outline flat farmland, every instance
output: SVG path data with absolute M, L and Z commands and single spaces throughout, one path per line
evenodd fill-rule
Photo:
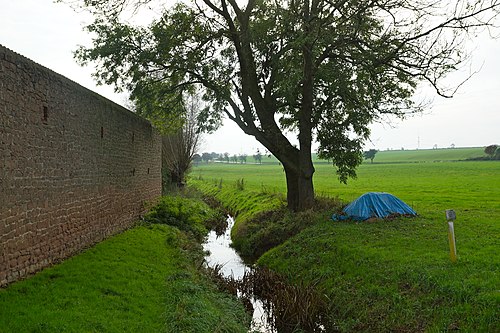
M 463 223 L 469 227 L 480 228 L 494 228 L 496 236 L 500 238 L 500 163 L 495 161 L 450 161 L 446 162 L 398 163 L 363 164 L 359 167 L 357 179 L 350 179 L 346 185 L 339 182 L 334 168 L 328 164 L 316 164 L 315 168 L 314 183 L 316 195 L 326 197 L 336 197 L 347 203 L 367 192 L 388 192 L 398 197 L 411 206 L 423 218 L 434 223 L 445 222 L 445 209 L 453 209 L 457 212 L 458 223 Z M 227 188 L 236 188 L 236 182 L 243 180 L 244 192 L 280 194 L 285 198 L 286 192 L 285 176 L 281 166 L 274 164 L 234 164 L 210 163 L 194 168 L 192 174 L 193 179 L 202 179 L 204 183 L 211 183 L 215 186 Z
M 460 161 L 454 162 L 390 163 L 362 164 L 357 171 L 358 179 L 350 179 L 347 184 L 341 184 L 338 180 L 334 167 L 325 163 L 315 164 L 314 184 L 317 195 L 333 197 L 338 197 L 346 201 L 351 201 L 361 194 L 371 191 L 378 192 L 389 192 L 399 197 L 417 209 L 453 208 L 458 209 L 493 209 L 500 210 L 500 163 L 493 161 Z M 281 166 L 276 164 L 238 164 L 210 163 L 200 165 L 194 168 L 191 177 L 205 180 L 215 184 L 232 185 L 242 179 L 246 190 L 286 194 L 285 176 Z
M 336 197 L 347 203 L 367 192 L 388 192 L 398 197 L 411 206 L 423 218 L 436 223 L 445 222 L 445 209 L 456 210 L 458 221 L 476 227 L 494 228 L 496 236 L 500 237 L 500 163 L 496 161 L 447 161 L 448 162 L 390 163 L 362 164 L 358 169 L 358 179 L 350 179 L 347 184 L 340 183 L 333 166 L 325 163 L 315 164 L 314 183 L 316 194 L 325 197 Z M 236 188 L 236 183 L 242 180 L 245 192 L 280 194 L 285 198 L 286 192 L 285 176 L 282 167 L 277 164 L 237 164 L 209 163 L 194 168 L 191 176 L 195 179 L 202 179 L 204 183 L 211 183 L 215 186 Z

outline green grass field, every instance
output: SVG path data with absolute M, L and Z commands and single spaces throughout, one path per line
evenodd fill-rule
M 458 330 L 462 332 L 500 332 L 500 163 L 491 161 L 458 161 L 477 156 L 478 150 L 449 149 L 432 151 L 393 151 L 378 155 L 374 164 L 365 163 L 358 168 L 358 178 L 345 185 L 339 183 L 333 167 L 324 163 L 316 164 L 315 187 L 318 194 L 323 196 L 338 197 L 345 201 L 351 201 L 361 194 L 370 191 L 390 192 L 414 207 L 420 217 L 412 219 L 400 219 L 370 223 L 334 222 L 329 219 L 331 212 L 325 212 L 318 222 L 262 256 L 258 262 L 286 275 L 293 281 L 303 280 L 324 289 L 331 302 L 330 320 L 335 322 L 341 332 L 442 332 Z M 242 207 L 245 200 L 256 201 L 251 207 L 254 212 L 259 210 L 259 197 L 274 193 L 283 198 L 285 190 L 284 173 L 279 165 L 228 165 L 215 163 L 197 167 L 193 170 L 191 183 L 213 194 L 230 207 Z M 458 263 L 450 263 L 445 218 L 445 209 L 453 209 L 457 212 L 456 231 Z M 244 190 L 236 189 L 237 179 L 244 179 Z
M 371 191 L 380 192 L 389 192 L 399 197 L 417 209 L 434 207 L 438 209 L 479 209 L 500 208 L 500 163 L 493 161 L 460 161 L 454 162 L 445 162 L 407 163 L 390 163 L 362 164 L 358 169 L 358 178 L 349 180 L 347 185 L 339 183 L 335 170 L 331 165 L 323 164 L 315 164 L 314 186 L 317 194 L 321 196 L 335 196 L 347 201 L 351 201 L 361 194 Z M 245 189 L 259 192 L 282 193 L 286 192 L 285 176 L 282 168 L 277 165 L 233 164 L 211 163 L 207 165 L 201 165 L 193 169 L 192 177 L 211 182 L 215 185 L 234 185 L 238 179 L 243 179 Z
M 146 225 L 139 226 L 111 238 L 80 254 L 25 280 L 14 283 L 5 289 L 0 289 L 0 333 L 44 332 L 48 333 L 59 332 L 149 332 L 153 333 L 162 332 L 176 333 L 181 332 L 223 332 L 230 333 L 247 331 L 248 318 L 242 305 L 233 298 L 221 292 L 199 272 L 186 247 L 192 242 L 176 228 L 164 225 Z
M 423 162 L 446 161 L 455 161 L 481 157 L 485 156 L 484 148 L 465 148 L 443 149 L 410 150 L 401 150 L 381 151 L 377 153 L 373 163 L 394 163 Z
M 486 156 L 484 152 L 484 147 L 467 147 L 465 148 L 457 148 L 410 150 L 392 150 L 378 151 L 374 160 L 374 163 L 398 163 L 421 162 L 448 161 L 457 161 L 482 157 Z M 279 164 L 278 160 L 273 156 L 262 156 L 261 160 L 262 164 Z M 318 159 L 317 155 L 313 153 L 313 161 L 316 163 L 324 163 L 328 164 L 328 161 Z M 256 162 L 252 156 L 247 156 L 248 163 L 254 163 Z M 370 163 L 370 161 L 365 161 L 365 163 Z
M 295 282 L 300 281 L 316 285 L 329 300 L 328 320 L 342 332 L 500 332 L 500 163 L 492 161 L 459 161 L 478 155 L 478 150 L 451 150 L 381 152 L 373 164 L 365 163 L 358 169 L 358 178 L 345 185 L 339 183 L 333 167 L 323 162 L 316 164 L 315 187 L 319 195 L 340 198 L 347 202 L 368 191 L 383 191 L 393 193 L 414 207 L 419 214 L 418 218 L 364 223 L 330 221 L 331 210 L 302 216 L 312 221 L 302 231 L 260 257 L 258 264 L 270 267 Z M 162 225 L 142 225 L 111 238 L 75 257 L 0 291 L 0 332 L 246 332 L 247 319 L 241 304 L 221 293 L 197 270 L 192 254 L 197 252 L 195 243 L 176 228 Z M 214 196 L 236 213 L 239 225 L 259 213 L 282 205 L 285 195 L 285 179 L 281 166 L 276 163 L 257 165 L 211 163 L 193 168 L 190 184 Z M 453 209 L 457 212 L 456 231 L 458 263 L 450 263 L 444 209 Z M 182 209 L 172 201 L 180 216 L 191 217 L 197 208 Z M 189 224 L 187 230 L 197 236 L 202 229 Z M 281 226 L 276 224 L 266 231 L 282 232 Z M 197 218 L 195 223 L 203 223 L 203 218 Z

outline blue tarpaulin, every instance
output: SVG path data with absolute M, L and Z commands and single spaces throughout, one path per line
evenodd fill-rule
M 383 192 L 369 192 L 364 194 L 345 207 L 340 214 L 333 214 L 332 219 L 337 221 L 342 220 L 349 219 L 361 221 L 374 217 L 377 218 L 384 218 L 393 214 L 408 215 L 417 215 L 413 209 L 401 200 L 391 194 Z

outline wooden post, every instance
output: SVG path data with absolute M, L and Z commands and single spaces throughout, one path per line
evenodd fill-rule
M 457 260 L 456 244 L 455 240 L 454 229 L 454 225 L 453 221 L 456 219 L 456 215 L 454 211 L 452 210 L 446 210 L 446 216 L 448 223 L 448 236 L 450 251 L 450 257 L 452 262 L 456 262 Z

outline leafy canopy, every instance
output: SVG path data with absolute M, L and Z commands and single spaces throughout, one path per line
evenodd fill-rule
M 369 137 L 369 124 L 390 115 L 404 116 L 423 109 L 411 99 L 419 82 L 426 81 L 442 96 L 452 95 L 439 83 L 447 74 L 457 70 L 468 58 L 462 47 L 463 42 L 479 28 L 491 25 L 500 5 L 498 1 L 364 0 L 292 0 L 284 1 L 250 0 L 246 3 L 233 0 L 209 0 L 187 1 L 159 9 L 160 14 L 147 27 L 127 24 L 120 16 L 128 8 L 136 9 L 142 5 L 153 5 L 151 0 L 82 0 L 82 6 L 91 10 L 97 19 L 86 28 L 95 36 L 92 48 L 81 47 L 76 54 L 81 63 L 98 62 L 96 77 L 102 82 L 129 90 L 141 114 L 159 123 L 176 120 L 182 112 L 182 94 L 195 88 L 202 93 L 206 106 L 198 116 L 201 130 L 208 131 L 216 130 L 224 116 L 236 122 L 245 133 L 252 135 L 286 165 L 297 166 L 300 150 L 309 149 L 312 140 L 319 142 L 319 156 L 332 160 L 342 181 L 355 176 L 355 168 L 362 162 L 362 146 Z M 300 147 L 294 147 L 283 134 L 288 130 L 299 134 Z
M 367 151 L 362 152 L 364 153 L 363 154 L 364 159 L 370 159 L 373 163 L 373 159 L 375 158 L 375 156 L 378 151 L 375 149 L 371 149 Z

